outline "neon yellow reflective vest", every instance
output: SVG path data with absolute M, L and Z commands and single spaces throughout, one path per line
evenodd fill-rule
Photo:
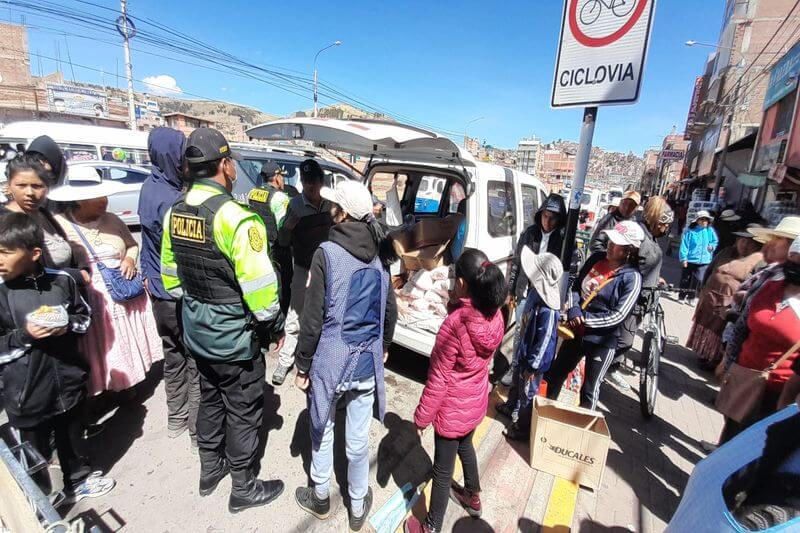
M 237 203 L 222 186 L 211 180 L 203 179 L 194 183 L 184 199 L 187 206 L 199 206 L 210 198 L 223 194 L 231 197 L 216 210 L 210 223 L 212 235 L 206 236 L 199 226 L 187 226 L 182 215 L 173 211 L 180 202 L 166 213 L 162 240 L 161 261 L 161 273 L 164 286 L 168 293 L 177 298 L 182 298 L 182 315 L 184 330 L 184 342 L 193 355 L 217 361 L 236 361 L 251 359 L 261 347 L 254 333 L 256 320 L 260 330 L 274 338 L 283 332 L 283 316 L 280 310 L 278 278 L 269 259 L 266 229 L 260 217 L 248 208 Z M 182 289 L 181 266 L 177 263 L 173 247 L 173 239 L 209 239 L 213 239 L 213 244 L 231 265 L 235 278 L 236 290 L 241 293 L 241 301 L 236 303 L 217 303 L 196 299 Z

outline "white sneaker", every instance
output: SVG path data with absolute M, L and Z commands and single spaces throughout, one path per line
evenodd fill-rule
M 67 503 L 74 504 L 86 498 L 94 498 L 103 496 L 109 493 L 115 487 L 116 483 L 114 479 L 106 477 L 102 477 L 99 472 L 93 472 L 90 476 L 79 485 L 71 490 L 65 490 L 66 498 L 60 503 Z
M 627 391 L 631 389 L 631 385 L 627 382 L 619 371 L 608 372 L 604 380 L 616 386 L 622 390 Z

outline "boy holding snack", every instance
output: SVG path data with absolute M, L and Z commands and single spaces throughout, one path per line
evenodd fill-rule
M 86 363 L 77 348 L 77 335 L 85 333 L 90 323 L 90 309 L 81 295 L 75 280 L 66 272 L 44 268 L 40 260 L 44 243 L 43 232 L 33 219 L 22 213 L 5 213 L 0 216 L 0 316 L 0 370 L 5 387 L 4 400 L 10 423 L 20 431 L 22 442 L 28 441 L 47 461 L 51 458 L 53 440 L 63 475 L 67 501 L 76 502 L 84 498 L 100 496 L 109 492 L 114 486 L 114 481 L 92 473 L 89 463 L 80 450 L 82 422 L 78 414 L 86 394 Z

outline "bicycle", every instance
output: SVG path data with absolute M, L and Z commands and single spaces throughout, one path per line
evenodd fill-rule
M 599 18 L 602 13 L 604 8 L 611 11 L 616 17 L 621 18 L 625 17 L 632 12 L 636 4 L 637 0 L 589 0 L 582 7 L 580 13 L 580 19 L 582 24 L 586 26 L 594 24 Z
M 660 362 L 667 343 L 677 343 L 677 338 L 667 335 L 664 310 L 660 302 L 661 293 L 680 291 L 671 286 L 661 286 L 642 289 L 642 295 L 646 300 L 646 311 L 643 318 L 642 329 L 644 333 L 639 372 L 639 389 L 640 409 L 644 418 L 650 419 L 654 413 L 656 400 L 658 395 L 658 382 Z

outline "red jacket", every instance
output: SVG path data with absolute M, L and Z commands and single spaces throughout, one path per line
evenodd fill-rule
M 456 438 L 466 435 L 480 423 L 487 411 L 489 390 L 488 369 L 490 362 L 504 335 L 505 327 L 500 311 L 489 319 L 474 308 L 469 300 L 464 299 L 456 309 L 450 313 L 441 326 L 431 356 L 428 378 L 413 419 L 417 427 L 424 428 L 432 423 L 437 434 L 449 438 Z
M 784 308 L 776 314 L 776 304 L 781 302 L 786 284 L 783 279 L 766 282 L 753 298 L 750 305 L 747 323 L 750 332 L 742 346 L 738 361 L 740 365 L 750 369 L 763 370 L 773 363 L 790 349 L 798 339 L 798 332 L 800 332 L 800 319 L 791 306 Z M 778 367 L 768 374 L 767 389 L 779 395 L 785 383 L 793 374 L 791 367 L 794 360 L 798 357 L 798 353 L 794 353 Z

